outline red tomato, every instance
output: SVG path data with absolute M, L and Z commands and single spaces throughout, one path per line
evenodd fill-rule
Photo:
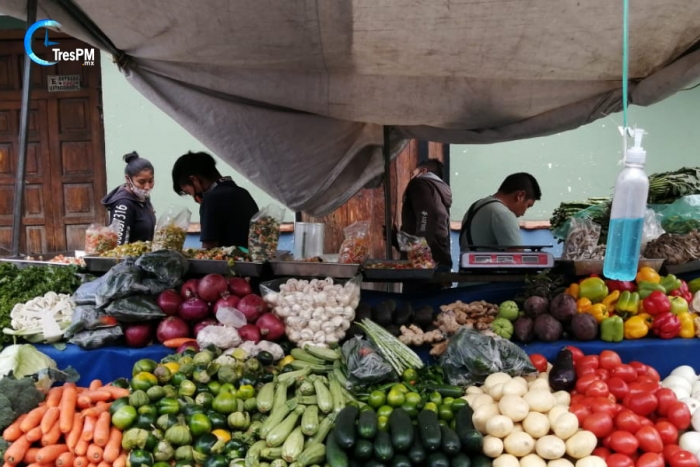
M 620 378 L 627 383 L 630 383 L 636 380 L 637 376 L 637 370 L 630 365 L 625 364 L 621 364 L 611 370 L 611 376 L 619 377 Z
M 616 427 L 620 430 L 629 432 L 633 434 L 637 432 L 642 426 L 642 424 L 639 416 L 630 410 L 628 409 L 622 409 L 615 417 L 614 422 Z
M 640 422 L 642 426 L 654 426 L 654 422 L 647 417 L 640 416 Z
M 595 371 L 597 370 L 592 367 L 588 366 L 580 367 L 582 366 L 577 366 L 576 368 L 576 372 L 577 378 L 578 378 L 589 375 L 595 375 Z
M 581 357 L 577 363 L 576 367 L 589 367 L 594 369 L 594 370 L 600 367 L 599 357 L 595 355 L 588 355 Z
M 579 393 L 574 390 L 571 395 L 570 401 L 570 405 L 574 405 L 579 403 L 583 400 L 585 396 L 584 395 Z
M 593 413 L 600 412 L 606 413 L 613 417 L 623 408 L 620 405 L 604 397 L 595 397 L 590 399 L 589 405 Z
M 700 464 L 696 456 L 689 452 L 685 450 L 679 449 L 670 455 L 670 457 L 666 459 L 670 467 L 698 467 Z
M 661 387 L 658 380 L 648 374 L 644 374 L 646 375 L 641 375 L 636 378 L 635 382 L 644 384 L 653 390 L 656 390 Z
M 617 400 L 621 400 L 630 392 L 629 387 L 627 383 L 617 376 L 613 376 L 606 381 L 607 387 L 608 385 L 609 392 L 615 396 Z
M 645 364 L 641 362 L 637 361 L 632 361 L 628 364 L 631 366 L 636 370 L 638 374 L 646 374 L 647 372 L 648 366 Z
M 648 452 L 641 455 L 637 460 L 635 466 L 638 467 L 664 467 L 664 462 L 663 458 L 660 454 Z
M 601 447 L 603 446 L 596 448 L 592 453 L 593 456 L 597 456 L 603 458 L 604 460 L 608 458 L 612 453 L 607 447 Z
M 659 433 L 654 426 L 643 426 L 634 434 L 639 442 L 639 447 L 643 452 L 660 453 L 663 451 L 663 442 Z
M 569 345 L 568 346 L 564 347 L 570 351 L 571 351 L 573 357 L 574 365 L 576 365 L 580 358 L 584 356 L 583 352 L 577 347 Z
M 599 368 L 595 370 L 596 377 L 597 376 L 602 381 L 603 381 L 607 380 L 610 376 L 610 372 L 608 370 L 601 368 Z
M 623 454 L 617 453 L 613 453 L 605 459 L 606 461 L 607 467 L 634 467 L 635 465 L 633 460 L 628 456 Z
M 634 412 L 639 415 L 646 416 L 654 412 L 658 405 L 658 401 L 652 392 L 646 392 L 635 394 L 631 393 L 624 397 L 623 402 L 625 406 Z
M 586 375 L 578 378 L 576 382 L 576 391 L 581 394 L 585 394 L 587 389 L 592 382 L 598 381 L 598 377 L 594 374 L 592 375 Z
M 656 382 L 660 382 L 660 376 L 656 369 L 650 366 L 647 366 L 647 369 L 646 376 L 652 378 L 652 380 Z
M 540 354 L 531 354 L 530 357 L 531 362 L 538 372 L 545 372 L 547 369 L 547 365 L 548 363 L 547 358 Z
M 614 431 L 611 435 L 610 444 L 610 448 L 616 452 L 624 454 L 631 455 L 635 453 L 639 446 L 639 442 L 635 436 L 631 433 L 626 431 Z
M 685 430 L 690 426 L 691 416 L 688 406 L 683 402 L 678 401 L 670 403 L 666 416 L 669 421 L 679 430 Z
M 582 426 L 583 429 L 590 431 L 598 438 L 604 438 L 613 432 L 613 420 L 609 413 L 601 412 L 597 412 L 589 415 L 584 419 Z
M 609 393 L 607 384 L 604 381 L 600 380 L 598 381 L 594 381 L 590 384 L 588 386 L 585 391 L 585 395 L 588 397 L 607 397 Z
M 600 363 L 600 367 L 605 369 L 610 370 L 622 364 L 620 356 L 616 352 L 609 350 L 604 350 L 599 354 Z
M 668 460 L 673 453 L 681 449 L 677 444 L 666 444 L 664 447 L 663 451 L 663 455 L 665 460 Z
M 666 416 L 669 408 L 672 403 L 677 401 L 677 398 L 675 394 L 671 389 L 667 388 L 659 388 L 655 393 L 656 398 L 657 396 L 658 401 L 657 414 L 662 416 Z
M 628 384 L 630 394 L 649 393 L 655 393 L 659 387 L 658 383 L 653 382 L 649 381 L 639 381 L 639 377 L 638 380 L 634 382 Z
M 678 429 L 670 422 L 666 420 L 657 421 L 655 427 L 658 431 L 664 445 L 669 444 L 676 444 L 678 441 L 678 435 L 679 437 Z
M 590 408 L 583 404 L 578 404 L 574 405 L 572 404 L 568 410 L 575 415 L 578 419 L 580 427 L 586 418 L 592 413 Z

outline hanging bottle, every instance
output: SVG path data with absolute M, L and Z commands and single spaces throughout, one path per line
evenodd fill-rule
M 641 146 L 644 130 L 635 128 L 634 137 L 634 146 L 626 151 L 624 167 L 618 176 L 614 190 L 603 272 L 605 277 L 615 280 L 630 281 L 634 280 L 637 272 L 649 186 L 649 179 L 644 170 L 646 152 Z

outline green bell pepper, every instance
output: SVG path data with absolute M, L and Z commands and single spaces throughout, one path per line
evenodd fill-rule
M 699 291 L 700 291 L 700 278 L 697 278 L 692 280 L 687 283 L 689 290 L 693 295 Z
M 600 303 L 608 294 L 608 287 L 602 279 L 598 277 L 589 277 L 580 282 L 579 287 L 579 298 L 588 298 L 593 303 Z
M 615 309 L 617 313 L 621 314 L 634 315 L 638 313 L 639 308 L 639 304 L 640 298 L 638 292 L 623 291 L 620 296 L 616 304 Z
M 682 284 L 681 280 L 672 274 L 669 274 L 661 279 L 660 284 L 665 290 L 666 294 L 668 294 L 675 290 L 679 289 Z
M 603 341 L 610 342 L 619 342 L 623 340 L 624 332 L 624 322 L 620 316 L 615 316 L 604 319 L 600 324 L 601 338 Z
M 655 291 L 659 291 L 666 294 L 666 289 L 659 282 L 659 284 L 651 282 L 643 281 L 638 283 L 638 289 L 637 291 L 639 295 L 640 299 L 644 299 L 648 297 L 651 293 Z

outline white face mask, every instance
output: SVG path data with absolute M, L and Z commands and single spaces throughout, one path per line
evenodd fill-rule
M 130 189 L 134 195 L 144 200 L 149 198 L 150 197 L 151 189 L 145 189 L 136 187 L 132 180 L 130 180 Z

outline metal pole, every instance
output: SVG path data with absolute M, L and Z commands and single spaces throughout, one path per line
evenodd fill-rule
M 30 107 L 31 77 L 32 65 L 32 61 L 29 56 L 25 54 L 22 89 L 18 159 L 17 171 L 15 175 L 15 190 L 13 210 L 12 251 L 12 256 L 19 257 L 20 240 L 22 228 L 23 206 L 28 138 L 28 127 Z M 37 0 L 27 0 L 27 29 L 36 22 L 37 10 Z
M 388 126 L 384 126 L 384 142 L 383 146 L 384 164 L 384 193 L 385 215 L 385 245 L 386 249 L 385 251 L 386 259 L 392 259 L 392 231 L 393 223 L 392 218 L 391 185 L 390 174 L 391 176 L 390 168 L 391 161 L 390 156 L 390 129 Z

